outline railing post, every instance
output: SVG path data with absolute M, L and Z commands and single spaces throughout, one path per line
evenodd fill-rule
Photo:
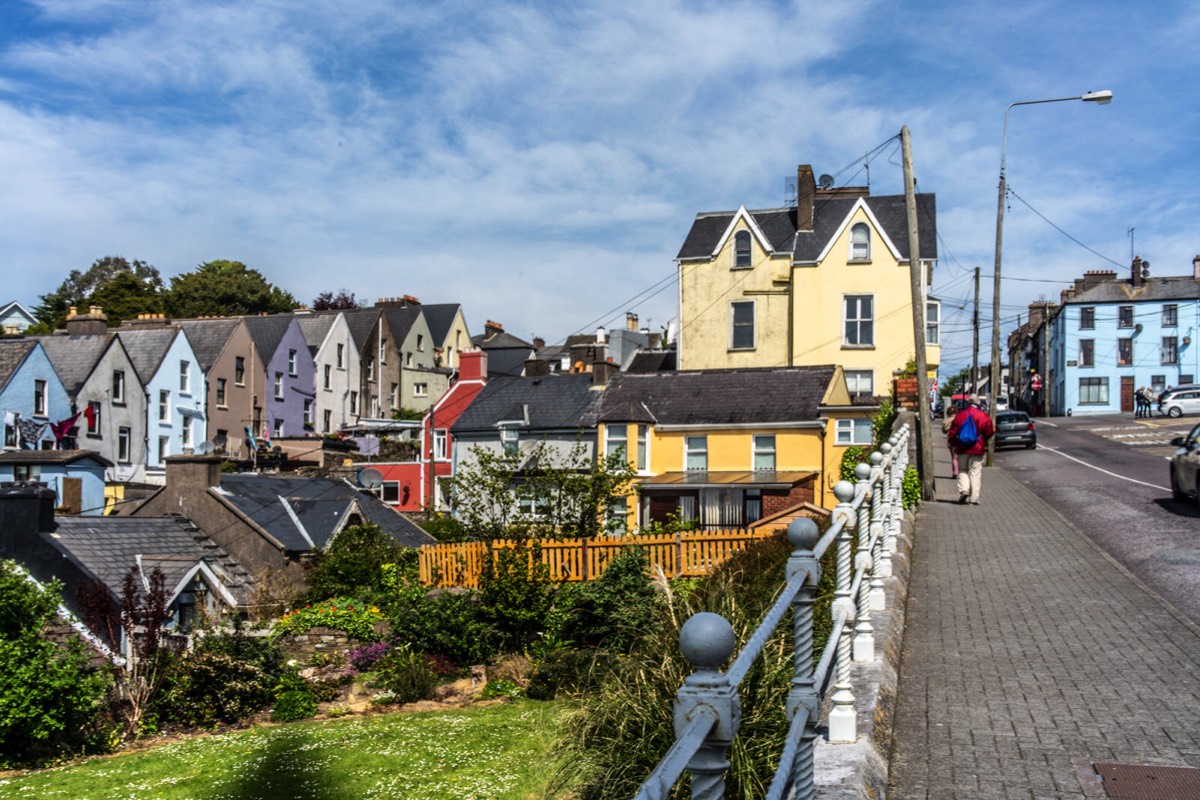
M 889 473 L 891 505 L 889 523 L 886 527 L 886 549 L 889 555 L 896 553 L 898 533 L 903 512 L 902 489 L 902 481 L 904 466 L 904 452 L 898 446 L 898 436 L 894 435 L 888 440 L 891 447 L 891 461 Z
M 873 568 L 871 583 L 871 610 L 876 611 L 885 609 L 884 578 L 890 577 L 890 560 L 886 558 L 883 542 L 884 504 L 884 489 L 882 471 L 883 453 L 876 451 L 870 455 L 872 466 L 872 513 L 871 534 L 875 542 L 872 552 Z
M 803 572 L 806 577 L 793 602 L 794 644 L 794 671 L 787 709 L 789 721 L 802 709 L 807 713 L 807 719 L 792 767 L 793 797 L 797 800 L 812 800 L 814 793 L 814 742 L 817 735 L 816 726 L 820 710 L 820 702 L 815 682 L 813 658 L 813 607 L 815 590 L 820 574 L 819 563 L 812 549 L 819 540 L 819 531 L 815 522 L 810 519 L 803 518 L 792 521 L 788 528 L 788 538 L 794 549 L 787 563 L 787 579 Z
M 676 737 L 680 736 L 698 708 L 704 707 L 716 712 L 717 720 L 705 741 L 688 763 L 687 768 L 691 774 L 691 794 L 694 800 L 723 800 L 725 785 L 725 774 L 730 765 L 727 757 L 729 748 L 737 732 L 741 717 L 740 701 L 735 687 L 730 686 L 728 678 L 718 670 L 729 658 L 735 647 L 735 637 L 730 623 L 718 614 L 701 611 L 685 622 L 680 633 L 680 647 L 685 658 L 696 670 L 687 678 L 677 694 L 674 711 L 674 726 Z
M 872 489 L 870 481 L 871 467 L 865 463 L 859 463 L 855 470 L 856 486 L 861 487 L 863 498 L 858 509 L 858 545 L 855 560 L 855 572 L 862 571 L 859 591 L 853 649 L 853 661 L 858 662 L 869 662 L 874 660 L 874 640 L 871 619 L 870 580 L 872 572 L 873 559 L 870 550 L 870 509 L 869 500 Z
M 836 672 L 828 723 L 828 734 L 830 742 L 854 742 L 856 738 L 856 717 L 850 671 L 853 622 L 855 618 L 855 608 L 851 593 L 852 578 L 851 555 L 851 531 L 855 518 L 850 502 L 854 496 L 854 486 L 848 481 L 839 481 L 832 490 L 840 502 L 833 511 L 832 518 L 835 525 L 841 523 L 842 527 L 836 538 L 837 548 L 837 564 L 835 597 L 831 611 L 834 622 L 840 617 L 844 617 L 846 621 L 836 644 Z

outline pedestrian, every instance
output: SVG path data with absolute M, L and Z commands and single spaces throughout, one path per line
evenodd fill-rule
M 956 415 L 951 414 L 947 414 L 944 418 L 942 425 L 943 434 L 947 437 L 947 444 L 950 454 L 952 470 L 952 477 L 957 479 L 959 472 L 959 466 L 957 444 L 955 439 L 950 435 L 950 430 Z
M 960 504 L 979 504 L 983 461 L 987 450 L 987 443 L 994 434 L 994 428 L 990 419 L 979 407 L 980 403 L 977 395 L 972 394 L 969 399 L 969 405 L 955 416 L 949 431 L 949 440 L 955 444 L 959 461 L 957 477 L 957 486 Z

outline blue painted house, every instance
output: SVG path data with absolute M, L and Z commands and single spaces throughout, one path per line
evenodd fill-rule
M 263 424 L 273 437 L 300 436 L 312 431 L 316 420 L 315 397 L 315 369 L 313 355 L 296 318 L 291 314 L 244 317 L 264 380 L 260 385 L 266 390 L 256 400 L 256 405 L 264 409 Z M 264 431 L 256 430 L 255 435 L 261 437 Z
M 1135 258 L 1129 279 L 1118 279 L 1116 271 L 1090 271 L 1063 295 L 1062 307 L 1050 321 L 1050 399 L 1052 414 L 1087 414 L 1133 412 L 1135 391 L 1144 386 L 1160 391 L 1169 386 L 1195 382 L 1200 373 L 1200 350 L 1195 339 L 1200 331 L 1200 255 L 1193 262 L 1193 275 L 1150 278 L 1148 263 Z
M 67 392 L 45 351 L 37 340 L 18 338 L 14 339 L 0 339 L 0 410 L 3 414 L 3 449 L 54 449 L 58 441 L 51 428 L 51 424 L 66 421 L 72 415 Z
M 0 332 L 8 335 L 22 333 L 31 326 L 38 322 L 32 313 L 16 300 L 0 306 Z
M 13 450 L 0 453 L 0 481 L 35 481 L 43 483 L 56 493 L 56 507 L 64 513 L 80 515 L 97 516 L 104 514 L 105 505 L 106 469 L 113 467 L 113 462 L 93 451 L 85 450 Z

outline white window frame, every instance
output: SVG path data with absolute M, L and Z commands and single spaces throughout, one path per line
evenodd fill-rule
M 636 466 L 639 474 L 644 474 L 648 471 L 649 457 L 649 426 L 645 424 L 639 424 L 637 428 L 637 442 L 638 448 Z
M 851 227 L 848 259 L 849 263 L 869 263 L 871 259 L 871 228 L 864 222 L 858 222 Z
M 940 301 L 934 300 L 926 300 L 926 311 L 925 328 L 926 344 L 931 345 L 940 345 Z
M 752 300 L 739 300 L 729 302 L 729 350 L 754 350 L 756 346 L 756 302 Z M 744 322 L 738 324 L 737 319 L 737 310 L 738 306 L 750 306 L 750 321 L 748 325 Z M 750 332 L 750 344 L 736 344 L 738 328 L 748 328 Z
M 708 462 L 707 435 L 697 435 L 695 436 L 684 436 L 683 446 L 684 466 L 685 471 L 708 471 Z M 692 458 L 702 459 L 702 466 L 691 466 Z
M 427 383 L 422 382 L 420 383 L 414 383 L 413 392 L 414 397 L 428 397 L 428 387 Z
M 874 370 L 868 369 L 866 370 L 844 370 L 848 391 L 850 395 L 870 396 L 874 396 Z M 867 391 L 862 391 L 862 385 L 864 377 L 869 385 Z
M 845 294 L 843 298 L 843 337 L 842 344 L 843 348 L 864 349 L 874 348 L 875 344 L 874 333 L 874 294 Z M 867 341 L 863 341 L 863 325 L 869 326 L 870 334 Z M 849 333 L 851 325 L 855 327 L 857 341 L 851 341 Z M 870 305 L 869 311 L 864 315 L 862 308 L 865 300 Z M 852 316 L 852 304 L 854 313 Z
M 400 407 L 400 384 L 397 382 L 392 382 L 390 390 L 390 405 L 393 411 Z
M 332 410 L 326 408 L 323 412 L 323 433 L 330 433 L 332 425 Z
M 1080 377 L 1079 382 L 1079 405 L 1109 405 L 1108 376 L 1097 376 L 1095 377 Z
M 130 427 L 119 427 L 117 439 L 117 459 L 119 463 L 126 464 L 131 462 L 132 431 Z
M 297 351 L 294 349 L 289 349 L 288 354 L 288 374 L 291 376 L 297 376 Z
M 159 416 L 158 418 L 159 422 L 170 422 L 170 394 L 169 390 L 160 390 L 158 404 Z
M 114 370 L 112 380 L 112 402 L 116 404 L 123 404 L 125 401 L 125 372 L 122 370 Z
M 518 429 L 512 426 L 502 426 L 500 429 L 500 436 L 502 451 L 505 455 L 518 453 L 520 444 L 520 433 Z
M 184 449 L 192 447 L 192 419 L 189 415 L 184 415 L 181 421 L 180 436 L 181 445 Z
M 629 455 L 628 438 L 628 425 L 623 423 L 617 424 L 605 424 L 605 456 L 608 457 L 614 454 L 621 448 L 625 449 L 626 459 Z
M 1178 337 L 1172 336 L 1164 336 L 1162 339 L 1162 346 L 1160 363 L 1163 365 L 1177 365 L 1179 362 L 1179 356 Z
M 835 446 L 868 445 L 873 444 L 873 429 L 872 420 L 868 418 L 849 418 L 836 420 Z
M 777 443 L 775 434 L 756 434 L 751 436 L 751 462 L 752 470 L 756 471 L 777 470 Z M 760 466 L 760 458 L 764 461 L 768 456 L 770 460 L 769 466 Z
M 282 438 L 284 435 L 284 420 L 280 418 L 276 418 L 273 422 L 273 429 L 272 434 L 273 438 Z
M 327 391 L 332 391 L 332 369 L 331 365 L 325 364 L 323 371 L 323 388 Z
M 753 269 L 752 246 L 752 237 L 749 231 L 741 230 L 735 233 L 733 239 L 733 246 L 731 250 L 731 270 Z
M 436 461 L 449 461 L 449 442 L 448 429 L 442 429 L 434 429 L 433 434 L 433 459 Z
M 279 400 L 284 400 L 284 389 L 283 372 L 276 372 L 274 378 L 274 399 Z
M 102 423 L 102 418 L 101 416 L 103 412 L 102 405 L 99 401 L 89 401 L 87 405 L 92 409 L 91 420 L 87 421 L 87 428 L 86 433 L 91 436 L 102 437 L 101 427 Z
M 180 384 L 179 388 L 181 395 L 185 395 L 190 394 L 190 362 L 181 359 L 180 364 L 179 382 Z
M 169 437 L 165 436 L 158 436 L 158 460 L 160 465 L 162 465 L 166 457 L 168 457 L 170 453 Z
M 34 389 L 33 410 L 34 416 L 48 417 L 48 383 L 44 380 L 34 380 Z

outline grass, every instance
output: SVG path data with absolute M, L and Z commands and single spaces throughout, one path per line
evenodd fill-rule
M 57 797 L 84 800 L 163 798 L 185 800 L 249 800 L 253 798 L 284 798 L 288 800 L 334 800 L 400 798 L 407 800 L 441 800 L 495 798 L 542 798 L 556 766 L 547 754 L 554 745 L 564 707 L 556 703 L 521 701 L 456 711 L 381 715 L 299 723 L 186 740 L 148 750 L 0 779 L 0 798 Z

